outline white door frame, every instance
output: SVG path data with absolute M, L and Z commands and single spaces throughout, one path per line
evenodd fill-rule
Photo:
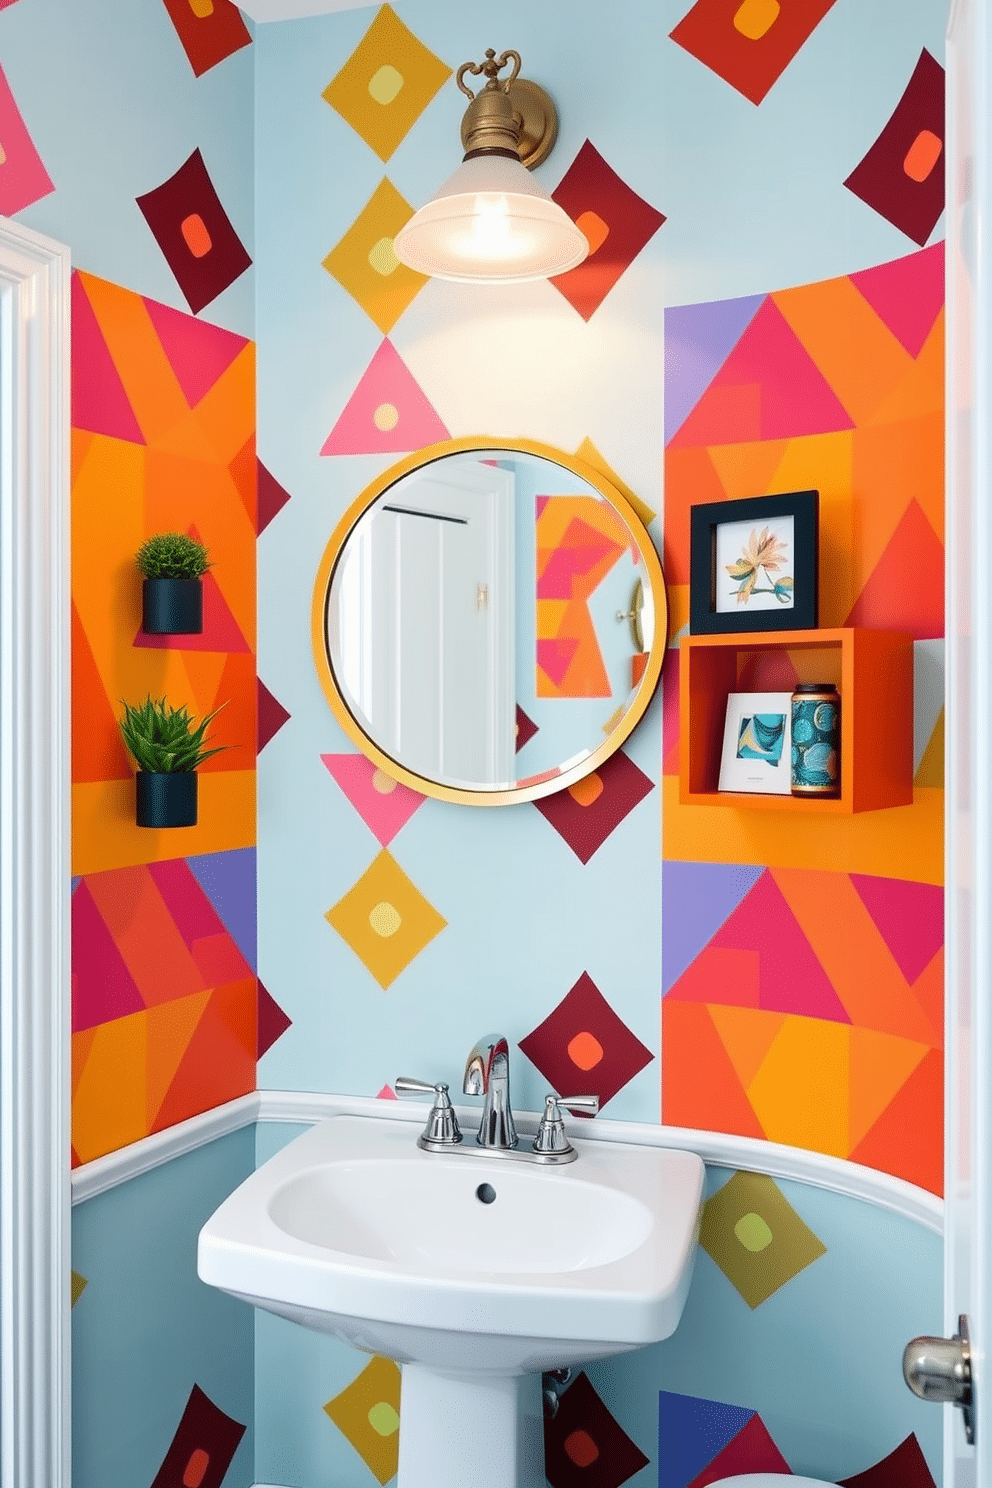
M 71 1481 L 70 1342 L 70 579 L 69 575 L 70 367 L 70 273 L 68 248 L 0 217 L 0 1480 L 5 1488 L 67 1488 Z

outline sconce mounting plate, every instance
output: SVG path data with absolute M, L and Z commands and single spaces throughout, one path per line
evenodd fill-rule
M 518 148 L 522 165 L 533 170 L 547 158 L 556 141 L 558 129 L 558 115 L 553 101 L 543 88 L 529 80 L 519 78 L 510 84 L 508 95 L 515 111 L 523 119 Z M 468 125 L 463 121 L 461 135 L 463 148 L 467 149 Z

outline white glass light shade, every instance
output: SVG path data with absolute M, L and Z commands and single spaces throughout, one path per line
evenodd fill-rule
M 589 242 L 565 212 L 545 193 L 522 164 L 501 156 L 485 156 L 464 162 L 431 199 L 405 224 L 393 241 L 397 258 L 410 268 L 430 277 L 465 282 L 519 282 L 557 275 L 579 264 L 589 253 Z

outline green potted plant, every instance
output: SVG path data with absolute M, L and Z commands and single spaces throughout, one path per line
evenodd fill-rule
M 197 723 L 185 706 L 173 709 L 164 697 L 153 701 L 149 695 L 141 705 L 132 705 L 122 700 L 125 716 L 118 722 L 126 745 L 138 765 L 136 780 L 136 823 L 143 827 L 178 827 L 195 825 L 197 820 L 197 767 L 213 755 L 230 746 L 205 747 L 207 726 L 221 709 L 214 710 Z
M 203 544 L 183 533 L 166 532 L 152 536 L 143 543 L 135 555 L 136 565 L 144 577 L 142 599 L 142 629 L 149 634 L 193 634 L 202 632 L 202 575 L 210 566 L 207 550 Z

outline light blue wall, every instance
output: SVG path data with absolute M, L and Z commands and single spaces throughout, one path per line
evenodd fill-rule
M 249 1307 L 200 1282 L 195 1272 L 198 1229 L 254 1166 L 254 1130 L 248 1127 L 196 1150 L 73 1208 L 73 1269 L 87 1282 L 73 1310 L 73 1488 L 133 1488 L 154 1482 L 195 1384 L 223 1413 L 247 1427 L 224 1481 L 225 1488 L 249 1488 L 254 1481 L 254 1321 Z

